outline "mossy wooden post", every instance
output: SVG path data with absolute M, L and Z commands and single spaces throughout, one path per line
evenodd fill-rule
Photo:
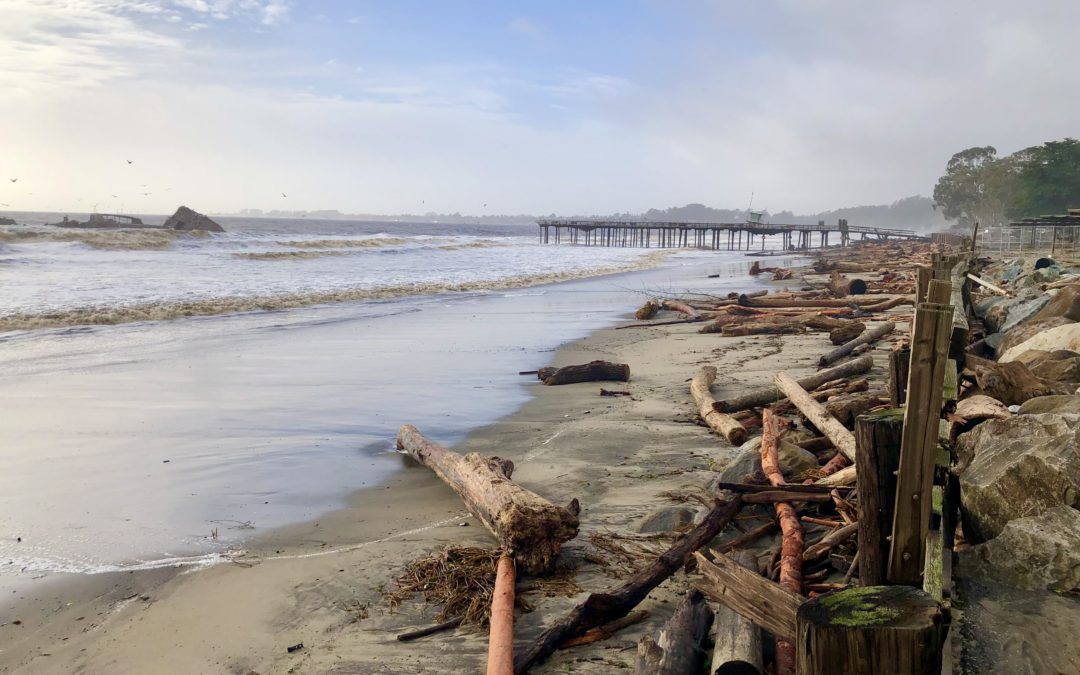
M 932 490 L 944 378 L 953 321 L 953 307 L 945 304 L 952 293 L 950 282 L 933 279 L 930 283 L 928 295 L 929 302 L 921 303 L 916 310 L 905 415 L 888 565 L 888 580 L 897 584 L 920 585 L 924 564 L 925 540 L 929 525 Z
M 896 472 L 899 466 L 904 413 L 903 408 L 896 408 L 857 417 L 855 433 L 857 450 L 855 463 L 859 500 L 858 504 L 859 514 L 858 542 L 860 583 L 867 586 L 885 583 L 889 551 L 888 534 L 892 528 L 896 487 Z
M 823 595 L 803 603 L 797 613 L 797 672 L 801 675 L 869 674 L 874 675 L 939 675 L 949 616 L 939 603 L 922 590 L 906 586 L 870 586 L 852 588 Z

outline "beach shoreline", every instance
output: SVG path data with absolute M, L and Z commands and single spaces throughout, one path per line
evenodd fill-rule
M 197 571 L 169 569 L 117 573 L 57 581 L 19 599 L 0 628 L 0 672 L 251 672 L 475 672 L 487 645 L 484 633 L 467 627 L 437 639 L 446 648 L 435 658 L 425 649 L 396 643 L 395 633 L 434 622 L 434 608 L 408 602 L 391 613 L 381 598 L 405 563 L 450 544 L 490 547 L 492 537 L 465 510 L 459 498 L 427 470 L 414 465 L 393 474 L 384 486 L 354 492 L 347 507 L 306 523 L 287 526 L 256 536 L 234 560 Z M 735 448 L 692 422 L 694 407 L 684 381 L 704 363 L 720 366 L 723 392 L 734 394 L 757 387 L 777 368 L 811 368 L 823 341 L 821 334 L 728 338 L 698 333 L 696 324 L 630 330 L 605 328 L 560 347 L 550 362 L 558 366 L 600 358 L 631 363 L 630 397 L 600 398 L 597 383 L 553 387 L 531 384 L 533 397 L 517 411 L 469 434 L 455 449 L 500 455 L 516 462 L 515 480 L 559 504 L 576 497 L 582 502 L 582 533 L 566 546 L 566 559 L 580 560 L 593 532 L 630 531 L 652 512 L 677 505 L 665 493 L 702 489 L 718 467 L 734 458 Z M 544 619 L 575 599 L 544 598 L 542 611 L 521 617 L 520 635 L 535 633 Z M 614 640 L 599 646 L 560 654 L 537 672 L 555 672 L 563 661 L 595 657 L 625 642 Z M 683 581 L 666 582 L 647 602 L 658 622 Z M 577 570 L 577 584 L 596 591 L 612 581 L 598 566 L 584 565 Z M 284 648 L 302 642 L 306 648 L 290 653 Z M 604 655 L 593 672 L 604 672 Z

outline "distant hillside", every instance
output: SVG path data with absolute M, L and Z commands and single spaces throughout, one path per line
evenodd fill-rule
M 901 199 L 888 205 L 873 205 L 849 207 L 813 214 L 795 215 L 792 211 L 766 212 L 765 219 L 770 222 L 798 224 L 814 224 L 821 220 L 831 224 L 844 217 L 853 225 L 911 229 L 923 231 L 945 229 L 948 225 L 939 212 L 933 208 L 933 199 L 921 196 L 913 196 Z M 746 209 L 717 209 L 698 204 L 690 204 L 682 207 L 674 207 L 663 210 L 651 209 L 643 215 L 649 220 L 665 220 L 677 222 L 740 222 L 746 219 Z

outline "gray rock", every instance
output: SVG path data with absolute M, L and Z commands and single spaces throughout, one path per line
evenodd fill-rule
M 740 448 L 739 453 L 733 461 L 722 470 L 718 479 L 721 482 L 745 482 L 748 478 L 761 473 L 760 449 L 761 441 L 760 436 L 745 442 Z M 788 478 L 798 475 L 809 469 L 819 468 L 819 464 L 815 455 L 786 440 L 782 440 L 778 449 L 778 459 L 784 476 Z
M 1042 414 L 1046 413 L 1069 414 L 1080 414 L 1080 395 L 1051 395 L 1030 399 L 1020 406 L 1019 413 L 1024 414 Z
M 1048 304 L 1051 299 L 1049 295 L 1041 294 L 1036 297 L 1022 302 L 1017 303 L 1009 309 L 1006 321 L 1002 324 L 998 330 L 1003 333 L 1007 333 L 1022 323 L 1031 318 Z
M 990 420 L 958 438 L 956 450 L 965 534 L 976 542 L 986 541 L 998 535 L 1009 521 L 1019 518 L 1034 516 L 1054 507 L 1080 505 L 1080 414 L 1037 414 L 1033 415 L 1017 415 L 1005 420 Z
M 180 206 L 174 214 L 164 223 L 164 228 L 169 229 L 187 231 L 225 232 L 224 228 L 208 217 L 193 210 L 185 206 Z
M 966 575 L 980 576 L 1024 589 L 1045 589 L 1060 592 L 1067 592 L 1080 588 L 1080 511 L 1067 506 L 1060 506 L 1046 510 L 1038 516 L 1019 518 L 1007 523 L 999 535 L 987 542 L 979 544 L 962 553 L 959 559 Z
M 636 530 L 640 533 L 671 532 L 682 532 L 687 531 L 693 527 L 697 511 L 692 508 L 684 506 L 673 506 L 659 509 L 645 518 Z
M 997 349 L 999 360 L 1009 361 L 1014 360 L 1016 356 L 1030 349 L 1052 350 L 1062 348 L 1070 348 L 1057 337 L 1057 333 L 1051 334 L 1050 338 L 1037 339 L 1049 330 L 1076 323 L 1064 317 L 1055 317 L 1037 321 L 1032 320 L 1015 328 L 1005 335 Z M 1016 348 L 1023 345 L 1023 349 Z
M 1064 317 L 1073 321 L 1080 320 L 1080 284 L 1073 284 L 1060 289 L 1049 301 L 1031 320 L 1038 321 L 1059 317 Z

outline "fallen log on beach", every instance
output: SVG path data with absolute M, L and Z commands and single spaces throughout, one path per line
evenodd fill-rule
M 739 445 L 745 441 L 747 434 L 746 428 L 737 420 L 714 409 L 715 400 L 709 391 L 717 375 L 716 367 L 705 366 L 691 379 L 690 390 L 693 398 L 698 407 L 699 413 L 702 419 L 708 426 L 734 445 Z
M 564 617 L 549 627 L 533 642 L 518 653 L 515 659 L 515 674 L 519 675 L 554 652 L 558 645 L 580 633 L 622 617 L 633 609 L 656 587 L 684 565 L 692 554 L 710 541 L 730 523 L 741 507 L 741 499 L 736 497 L 730 501 L 720 502 L 706 515 L 699 525 L 677 541 L 666 551 L 616 589 L 606 593 L 593 593 Z
M 714 621 L 715 629 L 714 648 L 709 675 L 761 675 L 764 671 L 760 629 L 752 622 L 726 606 L 720 606 L 716 612 Z M 755 556 L 748 551 L 741 551 L 734 556 L 735 562 L 745 567 L 752 572 L 757 572 L 757 562 Z
M 639 640 L 636 675 L 683 675 L 699 671 L 704 653 L 704 645 L 713 621 L 713 614 L 701 592 L 691 588 L 678 604 L 673 615 L 662 627 L 656 640 L 648 633 Z
M 780 585 L 795 594 L 800 595 L 802 591 L 802 559 L 804 548 L 804 539 L 802 527 L 797 514 L 791 503 L 783 501 L 775 503 L 775 509 L 781 529 L 782 542 L 781 546 Z M 785 483 L 778 461 L 778 449 L 781 431 L 781 420 L 767 407 L 764 412 L 761 451 L 762 471 L 774 487 L 783 488 Z M 778 675 L 791 675 L 795 673 L 795 651 L 793 642 L 778 637 L 776 645 L 776 665 Z
M 837 361 L 841 358 L 851 353 L 858 347 L 865 344 L 869 344 L 892 332 L 896 327 L 895 323 L 890 320 L 873 328 L 866 329 L 862 334 L 822 356 L 819 360 L 819 366 L 827 366 Z
M 666 310 L 679 312 L 687 316 L 689 320 L 698 320 L 700 317 L 699 313 L 692 307 L 681 301 L 668 299 L 661 302 L 661 307 Z
M 861 279 L 844 277 L 837 271 L 833 271 L 827 286 L 834 296 L 838 298 L 843 298 L 850 295 L 862 295 L 866 293 L 867 289 L 867 285 L 865 281 Z
M 496 578 L 492 596 L 489 630 L 489 643 L 486 675 L 513 675 L 513 628 L 515 588 L 515 572 L 513 560 L 504 552 L 498 560 Z
M 502 547 L 526 573 L 537 574 L 553 571 L 562 543 L 577 536 L 579 507 L 576 498 L 564 509 L 511 481 L 513 462 L 495 457 L 484 457 L 477 453 L 462 455 L 427 439 L 413 425 L 403 425 L 397 435 L 397 448 L 432 470 L 460 496 L 468 509 L 491 531 Z
M 828 382 L 863 374 L 869 371 L 874 366 L 873 357 L 867 355 L 797 380 L 798 384 L 804 389 L 809 390 L 815 389 Z M 758 407 L 762 407 L 780 400 L 784 395 L 774 385 L 736 398 L 720 401 L 715 404 L 714 408 L 720 412 L 731 413 Z
M 650 299 L 635 312 L 635 317 L 639 320 L 643 321 L 652 318 L 660 309 L 660 304 L 654 299 Z
M 546 385 L 562 385 L 576 383 L 596 381 L 628 381 L 630 377 L 630 370 L 629 365 L 597 360 L 581 365 L 574 365 L 557 368 L 548 367 L 542 368 L 537 372 L 538 378 Z

